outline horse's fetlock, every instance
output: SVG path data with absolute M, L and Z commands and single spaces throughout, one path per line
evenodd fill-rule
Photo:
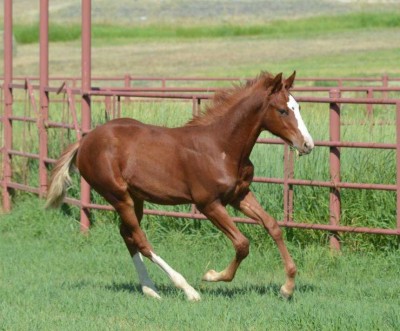
M 293 264 L 292 264 L 288 266 L 286 271 L 288 276 L 292 278 L 294 278 L 297 272 L 297 267 Z

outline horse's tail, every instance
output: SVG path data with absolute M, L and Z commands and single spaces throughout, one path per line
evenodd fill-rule
M 72 144 L 66 148 L 60 157 L 56 162 L 51 175 L 50 184 L 48 192 L 47 197 L 45 208 L 56 208 L 60 206 L 66 194 L 66 190 L 71 183 L 71 179 L 69 174 L 72 167 L 78 150 L 80 145 L 79 141 L 73 144 Z

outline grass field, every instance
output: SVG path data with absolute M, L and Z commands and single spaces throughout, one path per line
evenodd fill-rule
M 357 253 L 344 250 L 341 255 L 331 255 L 326 246 L 310 245 L 302 248 L 290 242 L 289 247 L 299 268 L 297 291 L 292 301 L 286 302 L 279 297 L 278 292 L 284 277 L 278 251 L 266 236 L 263 242 L 252 243 L 250 255 L 242 265 L 233 283 L 211 284 L 200 282 L 200 276 L 210 267 L 223 268 L 234 254 L 230 244 L 216 231 L 186 233 L 178 231 L 161 232 L 156 226 L 148 227 L 147 234 L 154 244 L 156 252 L 183 274 L 194 287 L 200 291 L 203 301 L 194 304 L 187 302 L 183 294 L 174 288 L 164 274 L 154 266 L 149 265 L 150 274 L 159 287 L 163 300 L 159 302 L 143 297 L 137 286 L 137 278 L 128 254 L 119 236 L 117 226 L 109 223 L 94 227 L 88 236 L 79 235 L 79 226 L 75 220 L 58 211 L 45 212 L 37 198 L 18 202 L 18 207 L 12 214 L 4 216 L 0 224 L 0 330 L 7 330 L 195 330 L 398 330 L 400 323 L 400 304 L 398 299 L 400 263 L 398 251 Z
M 400 326 L 400 282 L 399 237 L 344 234 L 342 254 L 332 255 L 328 249 L 328 233 L 285 229 L 285 236 L 299 271 L 296 293 L 292 301 L 286 302 L 277 295 L 284 276 L 277 248 L 260 227 L 241 225 L 241 230 L 251 239 L 251 252 L 232 283 L 210 284 L 200 282 L 201 275 L 209 268 L 222 269 L 231 259 L 233 251 L 227 239 L 208 223 L 158 217 L 146 218 L 142 223 L 157 253 L 184 275 L 201 294 L 203 300 L 196 304 L 188 303 L 182 293 L 175 289 L 160 270 L 148 264 L 151 276 L 159 287 L 163 300 L 159 302 L 143 297 L 138 287 L 138 281 L 127 251 L 119 237 L 116 216 L 107 212 L 93 212 L 93 226 L 88 236 L 80 235 L 76 208 L 45 212 L 42 201 L 29 195 L 16 194 L 13 213 L 0 215 L 0 330 L 356 330 L 398 330 Z M 113 2 L 103 7 L 96 3 L 93 42 L 93 75 L 184 76 L 226 76 L 251 77 L 264 70 L 289 74 L 296 68 L 300 77 L 331 77 L 400 76 L 398 62 L 400 47 L 399 9 L 394 5 L 361 1 L 340 5 L 331 1 L 281 1 L 275 20 L 264 9 L 254 6 L 255 15 L 232 17 L 232 9 L 226 0 L 223 17 L 210 16 L 190 22 L 199 7 L 185 6 L 189 1 L 178 1 L 179 19 L 168 25 L 169 15 L 157 1 L 151 1 L 154 13 L 165 13 L 163 24 L 158 26 L 138 1 L 133 4 L 135 16 L 128 23 L 130 11 L 126 10 L 118 23 L 127 25 L 124 30 L 112 20 L 99 19 L 99 12 L 120 13 Z M 54 0 L 52 4 L 52 24 L 56 33 L 50 47 L 50 75 L 80 75 L 80 41 L 76 37 L 78 0 L 69 2 Z M 395 193 L 342 190 L 343 212 L 341 224 L 386 227 L 394 227 L 396 208 Z M 343 154 L 343 180 L 394 184 L 396 179 L 395 153 L 391 151 L 372 152 L 358 149 L 344 149 Z M 18 43 L 14 60 L 14 75 L 34 75 L 38 73 L 38 46 L 35 40 L 36 11 L 25 0 L 16 3 L 16 36 Z M 123 113 L 147 122 L 173 126 L 184 123 L 190 116 L 191 104 L 157 103 L 138 104 L 131 106 L 122 105 Z M 296 188 L 295 219 L 299 221 L 328 221 L 327 189 Z M 370 124 L 342 126 L 342 139 L 394 143 L 395 125 L 378 126 Z M 329 180 L 327 149 L 317 148 L 311 155 L 296 161 L 296 178 Z M 257 175 L 282 176 L 282 160 L 265 155 L 283 155 L 280 146 L 257 146 L 252 155 Z M 316 141 L 327 138 L 327 105 L 302 104 L 303 117 Z M 274 185 L 253 185 L 254 189 L 270 213 L 278 219 L 282 218 L 282 187 Z M 18 170 L 13 174 L 20 180 L 37 185 L 37 162 L 14 157 Z M 57 157 L 61 146 L 74 139 L 73 133 L 50 130 L 50 157 Z M 23 139 L 22 127 L 15 124 L 15 131 L 21 133 L 14 146 L 35 151 L 37 139 L 34 123 Z M 364 119 L 364 107 L 344 105 L 342 112 L 344 121 L 355 123 Z M 376 120 L 394 120 L 393 108 L 375 107 Z M 104 122 L 104 108 L 94 105 L 95 123 Z M 296 6 L 298 16 L 285 21 L 290 5 Z M 59 118 L 63 110 L 53 103 L 49 111 Z M 27 109 L 21 103 L 14 111 L 21 116 Z M 32 40 L 20 40 L 18 29 Z M 71 30 L 75 31 L 71 38 L 59 37 Z M 74 196 L 79 196 L 76 184 L 69 192 Z M 234 1 L 240 7 L 250 1 Z M 139 18 L 147 14 L 146 23 Z M 95 203 L 102 200 L 94 195 Z M 339 16 L 328 17 L 332 12 Z

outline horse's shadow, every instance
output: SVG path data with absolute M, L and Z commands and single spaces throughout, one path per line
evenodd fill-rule
M 280 285 L 270 283 L 272 284 L 260 285 L 252 285 L 221 287 L 215 288 L 204 285 L 198 286 L 200 293 L 204 295 L 217 297 L 234 298 L 247 295 L 250 293 L 256 293 L 257 295 L 264 296 L 266 295 L 280 297 Z M 113 283 L 105 286 L 105 289 L 116 292 L 125 291 L 142 294 L 141 288 L 139 284 L 134 284 L 125 282 L 123 283 L 117 283 Z M 175 296 L 181 291 L 172 285 L 160 284 L 156 286 L 161 296 Z M 313 285 L 307 284 L 296 285 L 296 292 L 301 293 L 313 292 L 318 289 Z

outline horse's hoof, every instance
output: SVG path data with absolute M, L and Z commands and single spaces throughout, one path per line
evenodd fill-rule
M 142 289 L 143 294 L 149 297 L 155 298 L 159 300 L 161 300 L 161 298 L 159 294 L 153 289 L 147 286 L 143 286 Z
M 206 272 L 202 278 L 203 281 L 211 282 L 215 282 L 219 280 L 219 278 L 220 274 L 216 271 L 214 270 L 208 270 L 210 271 Z
M 190 290 L 186 292 L 187 298 L 188 300 L 192 302 L 196 302 L 201 301 L 201 299 L 200 295 L 197 291 L 192 288 L 191 290 L 190 288 Z
M 293 295 L 293 291 L 290 291 L 286 289 L 285 285 L 283 285 L 280 289 L 280 294 L 284 299 L 289 300 L 291 299 Z

